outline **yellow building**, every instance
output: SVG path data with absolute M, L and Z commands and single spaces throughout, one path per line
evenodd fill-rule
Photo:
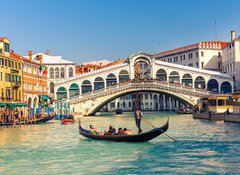
M 19 103 L 23 102 L 22 79 L 22 60 L 20 59 L 11 57 L 10 54 L 11 50 L 10 49 L 10 41 L 5 37 L 0 37 L 0 85 L 1 83 L 0 90 L 0 102 L 3 103 Z

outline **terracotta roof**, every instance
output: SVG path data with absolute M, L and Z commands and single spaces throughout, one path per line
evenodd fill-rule
M 94 64 L 88 64 L 84 65 L 76 65 L 75 68 L 75 73 L 78 74 L 89 72 L 88 71 L 89 68 L 94 70 L 97 69 L 102 68 L 98 65 Z
M 18 59 L 21 59 L 22 57 L 22 61 L 23 60 L 31 63 L 40 65 L 40 63 L 34 61 L 24 57 L 18 54 L 13 52 L 12 50 L 10 53 L 10 57 Z
M 229 43 L 230 42 L 218 41 L 206 41 L 197 43 L 189 45 L 188 45 L 165 51 L 159 53 L 154 55 L 156 57 L 163 56 L 171 54 L 174 54 L 180 52 L 187 51 L 192 49 L 201 48 L 209 48 L 218 49 L 222 48 L 221 49 Z
M 4 37 L 0 37 L 0 41 L 4 41 L 2 40 L 7 39 L 8 41 L 8 38 Z
M 114 61 L 101 67 L 101 68 L 110 66 L 115 65 L 122 63 L 126 61 L 125 59 L 120 59 L 115 61 Z

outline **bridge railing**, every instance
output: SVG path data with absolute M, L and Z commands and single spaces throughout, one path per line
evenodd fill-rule
M 181 85 L 173 83 L 170 83 L 166 81 L 154 80 L 147 80 L 143 81 L 139 80 L 131 80 L 124 82 L 110 86 L 107 87 L 102 89 L 94 90 L 90 92 L 79 95 L 71 98 L 71 101 L 78 100 L 83 100 L 83 99 L 95 97 L 103 95 L 105 93 L 112 93 L 117 91 L 121 91 L 124 89 L 128 88 L 132 88 L 135 86 L 141 86 L 142 88 L 147 90 L 149 86 L 156 86 L 156 88 L 166 89 L 170 91 L 174 91 L 178 90 L 179 91 L 183 91 L 186 93 L 193 93 L 200 96 L 204 95 L 208 95 L 209 93 L 210 92 L 205 89 L 201 89 L 188 86 Z

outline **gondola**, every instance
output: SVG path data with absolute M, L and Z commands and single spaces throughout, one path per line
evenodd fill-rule
M 147 132 L 133 135 L 101 135 L 95 134 L 89 130 L 82 128 L 80 121 L 79 119 L 79 134 L 87 138 L 98 140 L 103 140 L 121 142 L 142 142 L 151 140 L 167 131 L 169 126 L 169 118 L 168 121 L 161 127 L 157 128 L 157 127 Z
M 54 118 L 54 115 L 49 114 L 48 116 L 41 118 L 36 119 L 34 120 L 30 120 L 18 122 L 16 120 L 15 124 L 13 121 L 6 123 L 4 122 L 0 123 L 0 126 L 7 126 L 22 125 L 29 125 L 34 124 L 45 123 L 45 122 L 50 120 Z

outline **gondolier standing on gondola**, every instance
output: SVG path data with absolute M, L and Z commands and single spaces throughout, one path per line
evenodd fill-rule
M 135 120 L 136 124 L 138 128 L 138 133 L 141 133 L 142 132 L 141 125 L 141 120 L 143 115 L 139 108 L 137 106 L 135 112 L 134 110 Z

